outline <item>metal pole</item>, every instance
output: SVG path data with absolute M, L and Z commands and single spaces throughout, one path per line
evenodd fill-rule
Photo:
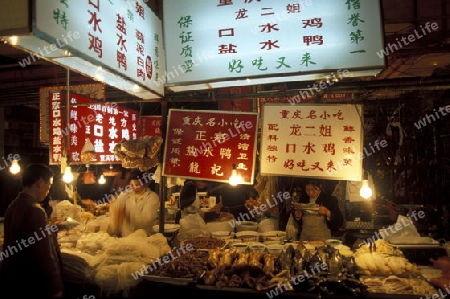
M 159 190 L 160 202 L 159 225 L 159 232 L 162 233 L 164 232 L 164 226 L 165 218 L 164 220 L 165 212 L 165 203 L 167 196 L 166 177 L 162 175 L 162 171 L 164 152 L 166 144 L 166 140 L 164 139 L 163 143 L 160 150 L 159 157 L 159 163 L 160 179 Z M 162 117 L 161 128 L 162 136 L 165 136 L 167 128 L 166 126 L 167 120 L 167 103 L 165 100 L 161 100 L 161 111 Z
M 69 128 L 70 118 L 70 70 L 71 69 L 67 68 L 66 77 L 66 124 L 68 128 L 66 136 L 64 152 L 65 152 L 66 159 L 67 158 L 70 147 L 70 132 Z M 66 161 L 67 163 L 70 161 Z

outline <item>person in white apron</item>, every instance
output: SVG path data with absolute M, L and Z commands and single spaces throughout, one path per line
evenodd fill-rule
M 337 230 L 343 225 L 343 215 L 339 208 L 338 201 L 336 197 L 327 194 L 321 191 L 321 187 L 319 182 L 314 180 L 308 182 L 305 186 L 305 191 L 309 197 L 309 201 L 301 203 L 295 206 L 294 216 L 300 227 L 301 227 L 300 240 L 311 241 L 324 241 L 332 237 L 332 230 Z

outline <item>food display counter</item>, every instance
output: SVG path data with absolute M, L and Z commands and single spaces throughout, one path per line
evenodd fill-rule
M 418 264 L 403 252 L 403 248 L 382 239 L 366 242 L 356 249 L 345 246 L 340 240 L 314 241 L 292 241 L 287 239 L 284 231 L 258 232 L 258 226 L 248 226 L 255 230 L 217 231 L 207 235 L 191 236 L 176 243 L 172 242 L 179 232 L 178 227 L 168 235 L 159 233 L 157 228 L 150 236 L 141 229 L 128 237 L 118 238 L 106 234 L 107 207 L 103 206 L 89 213 L 83 209 L 79 212 L 76 224 L 59 232 L 59 239 L 62 250 L 64 276 L 70 296 L 94 295 L 98 298 L 105 297 L 112 298 L 116 297 L 143 298 L 150 296 L 171 296 L 187 293 L 203 298 L 211 296 L 222 298 L 238 295 L 248 298 L 274 297 L 329 298 L 384 298 L 413 299 L 446 292 L 445 282 L 449 281 L 450 261 L 442 244 L 428 246 L 439 247 L 439 256 L 433 255 L 427 264 Z M 64 207 L 65 213 L 70 213 L 72 209 Z M 421 247 L 417 244 L 405 248 Z

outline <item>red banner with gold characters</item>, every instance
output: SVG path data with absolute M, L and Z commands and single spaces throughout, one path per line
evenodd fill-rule
M 219 111 L 202 111 L 171 109 L 168 116 L 168 125 L 164 158 L 163 175 L 223 182 L 227 182 L 231 175 L 234 164 L 238 173 L 242 178 L 242 184 L 253 184 L 253 179 L 255 166 L 258 120 L 258 114 L 254 113 Z
M 65 103 L 66 94 L 59 92 L 50 93 L 50 164 L 57 164 L 61 163 L 61 157 L 67 154 L 70 164 L 116 164 L 121 162 L 114 154 L 113 150 L 115 145 L 124 140 L 136 139 L 138 137 L 138 129 L 139 119 L 137 111 L 120 107 L 113 103 L 107 103 L 101 102 L 74 94 L 70 94 L 70 105 L 68 116 Z M 69 123 L 65 120 L 69 117 Z M 88 161 L 83 157 L 89 157 Z M 82 155 L 88 153 L 91 155 Z

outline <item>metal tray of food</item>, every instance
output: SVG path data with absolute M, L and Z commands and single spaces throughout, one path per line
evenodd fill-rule
M 199 283 L 195 285 L 197 289 L 209 290 L 226 291 L 231 292 L 250 293 L 257 293 L 257 291 L 255 289 L 239 287 L 223 287 L 219 288 L 215 286 L 211 285 L 208 285 L 200 284 Z
M 183 278 L 171 277 L 167 277 L 151 275 L 144 275 L 143 278 L 148 281 L 162 283 L 170 284 L 173 285 L 186 286 L 192 283 L 194 283 L 194 279 L 192 278 Z
M 388 245 L 399 248 L 400 249 L 405 248 L 409 248 L 413 249 L 415 248 L 419 249 L 428 248 L 437 248 L 442 247 L 438 241 L 431 238 L 425 237 L 421 237 L 421 238 L 416 241 L 417 242 L 405 243 L 400 243 L 392 242 L 391 240 L 387 241 L 386 241 Z

